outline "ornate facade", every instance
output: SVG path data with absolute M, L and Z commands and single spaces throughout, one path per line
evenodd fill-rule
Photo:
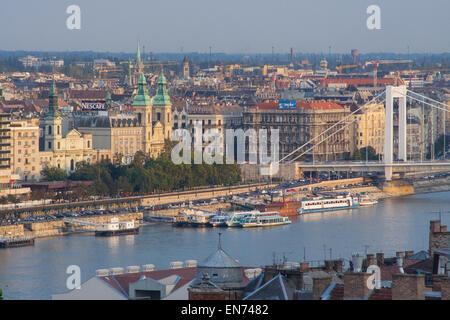
M 47 165 L 60 168 L 68 172 L 75 171 L 77 162 L 85 161 L 91 164 L 93 155 L 92 138 L 92 134 L 88 133 L 83 133 L 73 128 L 64 136 L 62 133 L 62 117 L 58 109 L 58 98 L 55 83 L 53 80 L 49 95 L 49 107 L 47 111 L 40 121 L 40 151 L 53 153 L 52 160 Z

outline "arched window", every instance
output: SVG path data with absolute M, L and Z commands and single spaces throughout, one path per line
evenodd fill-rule
M 60 126 L 57 126 L 57 133 L 59 136 L 60 132 Z

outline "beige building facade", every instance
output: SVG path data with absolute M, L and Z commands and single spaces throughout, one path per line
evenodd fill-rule
M 13 120 L 10 125 L 11 141 L 11 171 L 19 176 L 19 180 L 24 181 L 39 181 L 41 177 L 41 164 L 39 150 L 39 118 L 32 118 L 30 119 Z

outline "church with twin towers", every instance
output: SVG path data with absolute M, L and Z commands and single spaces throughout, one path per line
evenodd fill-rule
M 48 127 L 53 123 L 57 126 L 61 123 L 62 127 L 60 140 L 65 138 L 64 133 L 68 134 L 74 130 L 81 135 L 92 136 L 92 143 L 85 149 L 82 144 L 78 144 L 77 150 L 53 150 L 46 148 L 47 152 L 63 153 L 65 160 L 60 163 L 52 163 L 48 165 L 62 168 L 69 172 L 76 170 L 76 163 L 82 160 L 91 163 L 97 162 L 108 158 L 116 164 L 130 164 L 136 152 L 141 151 L 148 156 L 156 158 L 164 151 L 165 140 L 171 139 L 172 131 L 172 105 L 167 86 L 167 81 L 162 69 L 158 78 L 156 92 L 154 96 L 149 95 L 147 83 L 144 73 L 144 66 L 138 49 L 136 64 L 133 75 L 137 80 L 129 105 L 131 110 L 121 111 L 112 109 L 101 112 L 74 112 L 67 114 L 52 114 L 47 116 L 42 124 Z M 55 135 L 45 136 L 48 130 L 42 130 L 46 144 L 54 148 L 59 145 L 50 141 Z M 50 104 L 55 104 L 53 100 L 57 93 L 53 92 Z M 71 143 L 60 144 L 70 149 Z M 76 157 L 75 154 L 83 154 L 83 157 Z M 73 153 L 74 159 L 69 159 Z M 58 157 L 52 157 L 56 162 Z

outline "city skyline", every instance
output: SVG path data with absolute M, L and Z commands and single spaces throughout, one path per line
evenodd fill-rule
M 148 52 L 160 53 L 173 52 L 191 52 L 208 53 L 211 46 L 211 51 L 233 54 L 272 53 L 272 48 L 276 54 L 289 52 L 291 46 L 295 52 L 312 53 L 346 53 L 353 48 L 358 48 L 361 53 L 384 52 L 407 53 L 441 53 L 450 51 L 450 44 L 434 35 L 450 32 L 446 17 L 450 4 L 444 0 L 439 0 L 428 3 L 417 1 L 399 1 L 393 3 L 385 0 L 373 1 L 359 1 L 346 5 L 329 0 L 318 2 L 298 2 L 287 0 L 277 4 L 267 1 L 259 2 L 257 7 L 252 3 L 238 3 L 234 0 L 225 5 L 201 1 L 191 3 L 175 0 L 164 2 L 151 2 L 135 1 L 131 4 L 108 1 L 97 1 L 93 3 L 82 0 L 75 2 L 43 0 L 35 4 L 23 1 L 5 2 L 0 16 L 0 28 L 7 31 L 7 36 L 2 37 L 2 50 L 60 51 L 134 52 L 138 38 Z M 65 26 L 68 15 L 65 10 L 74 3 L 81 8 L 81 30 L 70 30 Z M 370 15 L 365 12 L 371 4 L 379 5 L 381 12 L 381 30 L 368 30 L 366 20 Z

